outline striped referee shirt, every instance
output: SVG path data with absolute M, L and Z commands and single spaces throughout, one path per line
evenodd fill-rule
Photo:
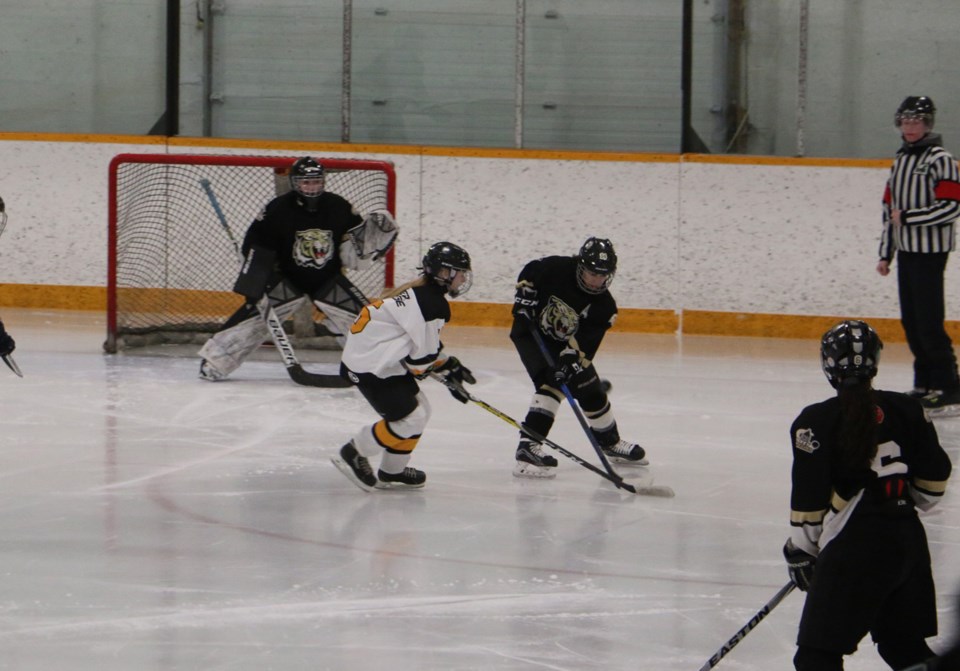
M 878 254 L 882 260 L 892 260 L 896 251 L 924 253 L 940 253 L 953 251 L 955 247 L 955 223 L 960 213 L 960 173 L 954 157 L 941 146 L 941 135 L 929 134 L 913 144 L 903 143 L 894 160 L 883 198 L 883 230 Z M 892 209 L 900 209 L 902 226 L 895 228 L 889 214 Z

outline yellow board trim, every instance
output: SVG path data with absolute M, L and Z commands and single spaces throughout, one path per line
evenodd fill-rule
M 115 135 L 15 132 L 0 132 L 0 141 L 58 142 L 165 146 L 172 150 L 179 147 L 288 151 L 295 154 L 304 153 L 390 154 L 397 155 L 498 158 L 564 161 L 675 163 L 704 163 L 736 165 L 822 167 L 887 168 L 891 165 L 889 159 L 807 158 L 769 156 L 587 151 L 523 149 L 508 148 L 364 144 L 348 144 L 335 142 L 287 141 L 272 141 L 264 139 L 235 139 L 210 137 Z
M 613 332 L 631 333 L 739 336 L 769 338 L 818 339 L 829 328 L 845 318 L 863 318 L 868 320 L 885 342 L 906 342 L 899 320 L 858 315 L 836 316 L 815 316 L 685 310 L 621 308 Z M 105 311 L 107 302 L 106 287 L 48 285 L 0 284 L 0 307 L 94 311 Z M 241 298 L 233 293 L 166 289 L 122 289 L 121 297 L 128 297 L 147 311 L 171 311 L 186 315 L 209 314 L 229 314 L 239 307 Z M 456 325 L 510 328 L 512 304 L 456 301 L 451 303 L 452 323 Z M 945 328 L 953 340 L 960 341 L 960 322 L 948 321 Z

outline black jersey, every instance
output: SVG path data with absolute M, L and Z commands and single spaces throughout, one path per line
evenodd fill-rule
M 316 211 L 310 212 L 302 205 L 298 194 L 292 191 L 271 200 L 249 228 L 244 239 L 243 251 L 245 255 L 254 244 L 276 252 L 277 263 L 281 275 L 306 294 L 312 294 L 332 277 L 342 271 L 340 248 L 349 230 L 362 223 L 363 219 L 346 199 L 332 192 L 325 192 L 320 196 Z
M 578 259 L 571 256 L 549 256 L 529 262 L 519 274 L 518 285 L 533 286 L 537 291 L 536 322 L 547 343 L 553 345 L 550 349 L 560 350 L 569 342 L 591 359 L 595 356 L 606 332 L 614 323 L 617 313 L 616 302 L 608 290 L 595 294 L 584 292 L 577 283 Z M 510 335 L 514 339 L 525 336 L 528 327 L 524 320 L 515 320 Z
M 863 514 L 898 514 L 915 506 L 927 509 L 939 500 L 945 490 L 952 464 L 939 442 L 936 431 L 917 400 L 900 393 L 875 390 L 878 452 L 869 468 L 855 473 L 841 467 L 839 459 L 840 400 L 837 396 L 805 408 L 791 425 L 793 453 L 791 508 L 792 537 L 796 546 L 815 555 L 842 530 L 846 522 L 858 507 Z

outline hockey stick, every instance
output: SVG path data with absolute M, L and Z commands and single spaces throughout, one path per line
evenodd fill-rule
M 23 375 L 19 367 L 13 358 L 11 354 L 1 355 L 4 362 L 17 376 L 22 378 Z
M 795 589 L 796 585 L 792 581 L 788 583 L 755 614 L 751 617 L 749 621 L 712 656 L 706 662 L 698 671 L 708 671 L 714 667 L 738 644 L 789 594 Z
M 267 328 L 271 338 L 280 355 L 289 376 L 295 383 L 306 386 L 333 388 L 351 387 L 351 383 L 338 375 L 311 373 L 305 370 L 299 362 L 279 319 L 269 301 L 269 297 L 265 294 L 256 304 L 257 309 Z M 227 220 L 213 191 L 210 181 L 202 178 L 200 184 L 207 196 L 217 216 L 219 222 L 234 246 L 235 252 L 241 264 L 245 261 L 239 244 L 228 224 Z
M 604 467 L 610 475 L 618 477 L 609 462 L 572 394 L 569 389 L 567 384 L 563 383 L 559 385 L 572 409 L 572 410 Z M 532 323 L 530 325 L 530 331 L 547 363 L 551 368 L 555 368 L 555 363 L 536 325 Z
M 539 443 L 547 445 L 564 456 L 609 481 L 617 487 L 638 495 L 673 497 L 674 493 L 672 489 L 664 486 L 637 484 L 627 482 L 620 476 L 614 472 L 606 472 L 602 470 L 554 442 L 526 427 L 508 415 L 473 395 L 461 385 L 431 371 L 429 375 L 449 388 L 457 391 L 469 400 L 512 426 L 531 439 Z

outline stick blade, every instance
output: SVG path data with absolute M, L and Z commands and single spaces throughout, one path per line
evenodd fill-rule
M 1 356 L 4 362 L 17 376 L 22 378 L 23 375 L 19 367 L 13 358 L 11 354 Z
M 671 487 L 664 485 L 647 485 L 643 486 L 635 487 L 635 494 L 643 496 L 650 496 L 668 498 L 672 498 L 676 495 L 674 491 Z
M 324 388 L 346 388 L 352 386 L 351 382 L 338 375 L 328 374 L 311 373 L 303 369 L 300 364 L 295 364 L 287 368 L 289 376 L 295 383 L 305 386 L 319 387 Z
M 628 479 L 624 479 L 623 483 L 628 490 L 639 496 L 651 496 L 667 498 L 672 498 L 676 495 L 674 491 L 671 487 L 664 485 L 656 485 L 652 476 L 648 474 L 639 477 Z

